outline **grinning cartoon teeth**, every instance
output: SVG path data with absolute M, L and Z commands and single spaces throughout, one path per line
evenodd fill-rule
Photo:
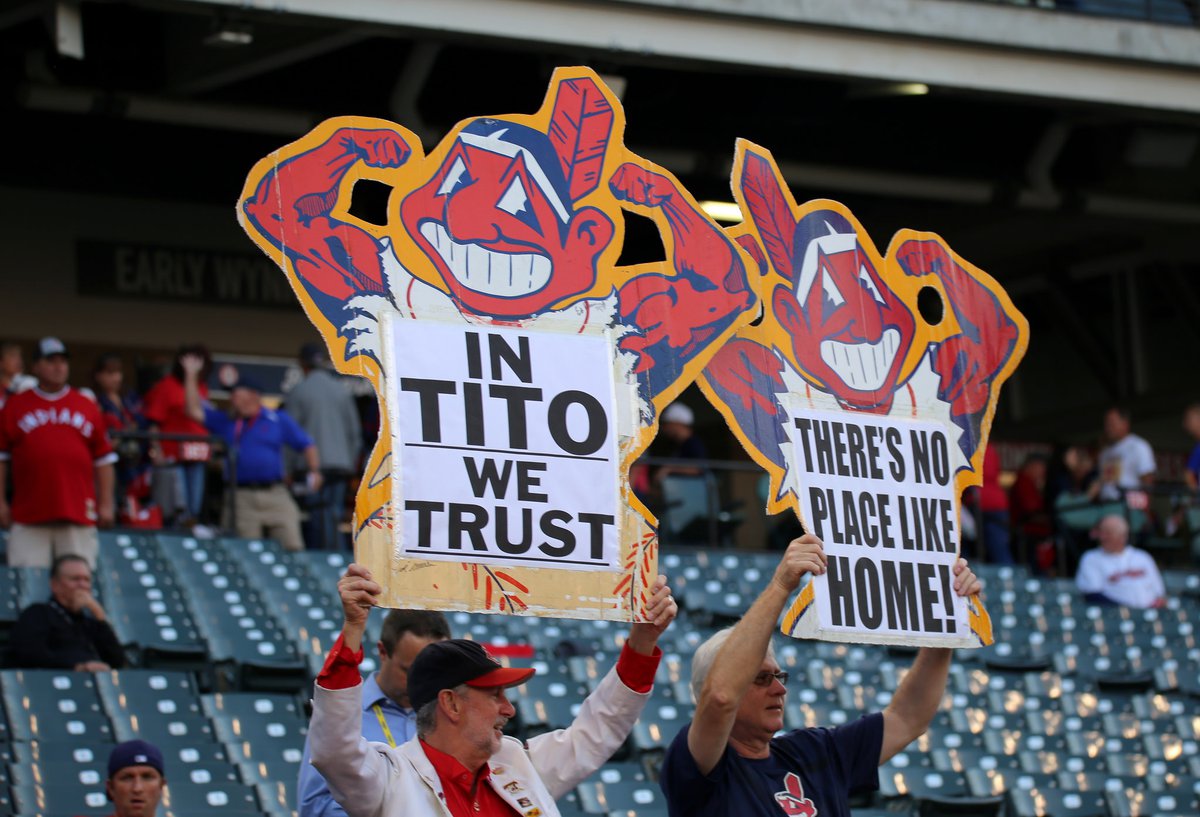
M 847 384 L 855 390 L 877 390 L 883 386 L 893 365 L 900 346 L 900 332 L 896 329 L 890 328 L 885 330 L 880 340 L 874 343 L 866 342 L 846 343 L 835 340 L 823 340 L 820 345 L 820 358 Z
M 441 224 L 427 220 L 420 226 L 420 233 L 437 252 L 456 281 L 472 291 L 496 297 L 517 297 L 541 291 L 551 279 L 552 265 L 548 257 L 532 253 L 501 253 L 492 251 L 476 243 L 456 242 Z

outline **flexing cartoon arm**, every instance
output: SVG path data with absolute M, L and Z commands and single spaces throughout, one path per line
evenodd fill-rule
M 341 302 L 362 292 L 387 293 L 379 256 L 380 248 L 374 237 L 357 227 L 335 220 L 330 215 L 337 202 L 339 184 L 350 168 L 360 161 L 371 167 L 399 167 L 412 152 L 401 136 L 394 131 L 341 128 L 320 146 L 278 164 L 262 177 L 252 196 L 242 203 L 246 216 L 253 225 L 292 260 L 296 273 L 305 284 Z
M 670 229 L 674 248 L 670 261 L 675 275 L 652 273 L 636 277 L 619 290 L 620 318 L 639 331 L 621 340 L 621 349 L 634 352 L 639 359 L 635 371 L 647 375 L 651 396 L 658 393 L 677 377 L 677 369 L 702 350 L 753 303 L 754 296 L 748 285 L 745 265 L 733 242 L 685 197 L 672 178 L 629 162 L 618 169 L 609 184 L 616 198 L 638 205 L 660 209 Z
M 897 250 L 896 257 L 907 274 L 917 276 L 933 273 L 940 279 L 958 323 L 963 331 L 938 343 L 933 360 L 933 367 L 940 377 L 939 397 L 950 404 L 952 420 L 966 431 L 961 440 L 965 452 L 970 454 L 979 436 L 980 423 L 988 405 L 993 379 L 1013 354 L 1019 340 L 1020 328 L 1006 313 L 998 298 L 968 271 L 956 262 L 943 244 L 935 239 L 905 241 Z

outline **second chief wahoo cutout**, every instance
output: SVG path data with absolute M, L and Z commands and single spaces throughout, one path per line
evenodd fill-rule
M 1023 356 L 1029 335 L 1026 321 L 993 278 L 961 258 L 937 235 L 902 229 L 881 256 L 860 223 L 842 204 L 822 199 L 797 205 L 769 151 L 739 140 L 733 172 L 733 190 L 746 221 L 729 231 L 759 263 L 754 287 L 761 293 L 762 314 L 719 351 L 702 374 L 701 386 L 753 458 L 769 472 L 768 511 L 796 510 L 808 529 L 825 542 L 829 570 L 809 584 L 784 618 L 784 632 L 835 640 L 970 646 L 991 643 L 991 625 L 981 604 L 952 594 L 952 571 L 959 547 L 959 496 L 965 486 L 977 483 L 999 389 Z
M 623 147 L 624 115 L 616 98 L 589 68 L 556 70 L 542 108 L 533 114 L 474 118 L 460 123 L 427 156 L 413 132 L 386 120 L 345 117 L 330 120 L 254 166 L 239 202 L 239 219 L 256 243 L 283 267 L 307 314 L 324 336 L 339 371 L 370 377 L 384 404 L 381 433 L 356 501 L 356 555 L 384 585 L 383 605 L 520 612 L 626 620 L 640 611 L 657 568 L 653 519 L 628 488 L 627 468 L 652 439 L 660 410 L 697 376 L 714 352 L 757 312 L 744 255 L 668 172 Z M 665 262 L 630 267 L 616 265 L 624 242 L 623 209 L 653 219 L 665 248 Z M 366 179 L 390 187 L 385 218 L 365 221 L 355 203 L 355 187 Z

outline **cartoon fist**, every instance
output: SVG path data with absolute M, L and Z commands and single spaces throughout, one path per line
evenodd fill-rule
M 679 192 L 671 180 L 664 176 L 632 163 L 624 163 L 614 174 L 610 182 L 610 188 L 618 200 L 628 201 L 633 204 L 654 207 L 659 207 Z
M 399 167 L 405 162 L 411 153 L 411 149 L 399 134 L 388 130 L 353 130 L 347 129 L 341 133 L 341 143 L 345 149 L 358 155 L 367 166 L 374 167 Z

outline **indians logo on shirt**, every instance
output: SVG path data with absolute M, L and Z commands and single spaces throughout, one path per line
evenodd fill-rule
M 804 796 L 803 788 L 800 778 L 794 773 L 788 773 L 784 779 L 785 791 L 775 793 L 775 799 L 781 806 L 785 814 L 791 817 L 816 817 L 818 811 L 814 803 Z

